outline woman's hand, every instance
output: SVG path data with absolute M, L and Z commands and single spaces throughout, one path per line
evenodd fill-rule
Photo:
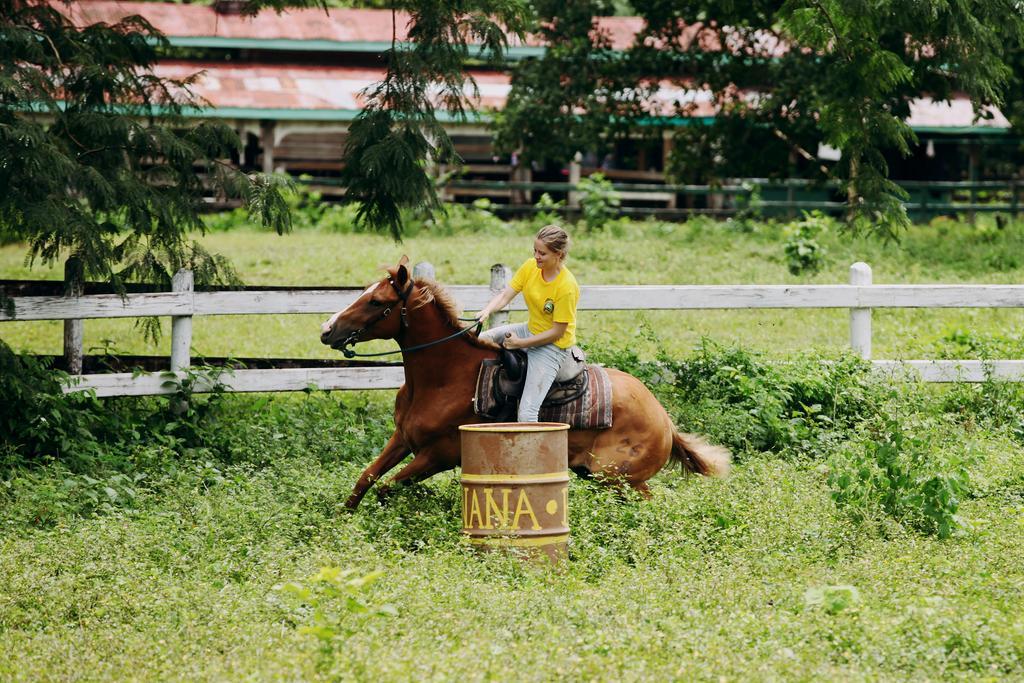
M 501 345 L 506 349 L 512 349 L 527 348 L 523 345 L 524 339 L 517 336 L 510 332 L 511 333 L 507 333 L 503 341 L 502 339 Z
M 519 292 L 509 286 L 507 287 L 492 298 L 492 299 L 476 316 L 476 320 L 480 322 L 486 322 L 486 320 L 493 312 L 505 308 L 515 297 Z

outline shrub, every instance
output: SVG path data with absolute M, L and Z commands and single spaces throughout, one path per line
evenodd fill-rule
M 578 185 L 578 190 L 580 194 L 580 204 L 585 224 L 589 229 L 598 229 L 604 227 L 611 219 L 615 217 L 621 204 L 620 195 L 613 188 L 612 183 L 599 173 L 595 173 L 590 176 L 581 180 Z
M 827 232 L 832 222 L 830 218 L 819 211 L 814 211 L 809 213 L 805 212 L 803 220 L 788 227 L 785 232 L 787 239 L 784 245 L 787 267 L 792 275 L 813 274 L 820 272 L 826 262 L 826 249 L 818 243 L 817 238 Z
M 34 459 L 63 457 L 87 460 L 99 455 L 103 451 L 95 433 L 95 399 L 85 394 L 63 395 L 62 383 L 67 374 L 52 369 L 49 364 L 29 356 L 15 354 L 6 344 L 0 341 L 0 440 L 6 444 L 8 449 L 5 459 L 11 464 Z
M 653 388 L 688 429 L 706 433 L 718 442 L 740 451 L 780 452 L 787 449 L 803 454 L 819 452 L 826 446 L 846 439 L 853 428 L 881 404 L 880 387 L 869 378 L 869 365 L 852 355 L 828 362 L 813 357 L 783 364 L 766 361 L 756 354 L 739 347 L 725 347 L 704 338 L 693 356 L 679 360 L 661 352 L 656 362 L 641 361 L 633 350 L 627 349 L 591 354 L 591 358 L 632 373 Z
M 947 445 L 936 447 L 925 439 L 907 434 L 896 419 L 886 417 L 881 433 L 857 446 L 840 451 L 832 460 L 828 480 L 833 500 L 856 522 L 864 522 L 881 512 L 914 529 L 946 539 L 958 526 L 957 513 L 961 499 L 968 490 L 969 477 L 965 458 L 949 449 Z
M 308 615 L 310 623 L 299 628 L 300 633 L 316 636 L 323 648 L 322 654 L 328 654 L 334 645 L 339 645 L 358 630 L 367 628 L 366 618 L 373 616 L 393 616 L 398 613 L 394 606 L 387 604 L 374 608 L 368 605 L 365 596 L 367 589 L 385 572 L 377 571 L 362 575 L 351 569 L 344 569 L 334 566 L 324 566 L 305 583 L 290 582 L 276 587 L 290 597 L 296 603 L 298 619 Z
M 505 223 L 491 211 L 493 206 L 489 199 L 479 198 L 469 205 L 454 203 L 446 204 L 431 218 L 427 218 L 422 221 L 423 228 L 436 235 L 450 235 L 502 230 L 506 227 Z
M 534 205 L 536 212 L 533 216 L 530 222 L 534 229 L 538 230 L 550 224 L 558 224 L 562 218 L 558 210 L 566 205 L 564 200 L 555 201 L 546 191 Z

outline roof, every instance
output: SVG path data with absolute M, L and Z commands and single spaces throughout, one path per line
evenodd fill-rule
M 299 50 L 379 51 L 389 46 L 392 38 L 392 13 L 388 10 L 352 9 L 295 9 L 283 12 L 264 11 L 254 17 L 218 13 L 213 7 L 191 4 L 105 0 L 78 0 L 67 5 L 54 5 L 79 25 L 116 21 L 133 14 L 142 15 L 176 44 L 212 47 L 266 47 Z M 182 78 L 204 70 L 193 91 L 216 108 L 192 112 L 201 116 L 303 120 L 351 120 L 360 112 L 364 99 L 361 93 L 385 76 L 381 69 L 339 66 L 177 61 L 161 61 L 156 70 L 160 76 Z M 969 98 L 959 94 L 946 104 L 922 98 L 911 103 L 910 126 L 919 132 L 969 133 L 1006 131 L 1011 125 L 997 109 L 989 108 L 990 119 L 976 122 Z M 710 93 L 667 82 L 661 84 L 653 110 L 658 115 L 676 117 L 677 103 L 691 104 L 690 118 L 713 117 L 716 112 Z M 509 74 L 469 70 L 479 88 L 478 108 L 502 108 L 510 90 Z M 643 26 L 642 17 L 601 17 L 597 21 L 615 49 L 626 49 Z M 700 39 L 707 49 L 720 49 L 717 39 L 712 41 L 698 23 L 685 29 L 680 39 L 683 44 Z M 407 39 L 408 14 L 397 13 L 394 29 L 398 42 Z M 540 42 L 532 37 L 516 47 L 522 55 L 542 50 Z M 786 49 L 767 33 L 763 38 L 764 49 L 775 51 Z
M 989 118 L 976 121 L 973 105 L 967 96 L 960 92 L 947 102 L 935 101 L 930 98 L 919 98 L 910 102 L 910 114 L 906 123 L 918 133 L 953 133 L 1006 132 L 1012 125 L 996 107 L 988 106 L 983 110 Z
M 180 79 L 202 72 L 192 88 L 194 93 L 221 111 L 217 114 L 207 111 L 205 115 L 241 117 L 243 109 L 248 118 L 276 118 L 299 119 L 306 117 L 317 120 L 350 120 L 361 110 L 365 102 L 363 91 L 384 79 L 384 69 L 342 66 L 199 63 L 186 61 L 164 61 L 156 67 L 157 76 Z M 682 87 L 665 82 L 659 91 L 656 114 L 675 115 L 676 103 L 688 103 L 692 105 L 691 117 L 711 117 L 715 112 L 710 93 Z M 498 72 L 471 70 L 469 74 L 475 81 L 479 96 L 474 105 L 481 109 L 499 109 L 504 106 L 511 86 L 510 75 Z
M 289 9 L 280 13 L 265 10 L 254 16 L 219 13 L 212 6 L 166 2 L 136 2 L 113 0 L 78 0 L 67 5 L 52 0 L 57 9 L 65 13 L 79 26 L 99 22 L 113 23 L 127 16 L 138 14 L 143 16 L 168 38 L 173 45 L 206 47 L 311 50 L 379 51 L 389 46 L 393 39 L 400 43 L 408 39 L 409 13 L 397 12 L 393 20 L 391 10 L 341 8 L 321 9 Z M 644 25 L 642 17 L 612 17 L 596 18 L 597 29 L 607 36 L 613 49 L 626 50 Z M 510 55 L 514 57 L 543 53 L 543 42 L 539 37 L 527 35 L 525 41 L 511 40 Z M 696 24 L 685 29 L 681 38 L 683 45 L 688 44 L 699 32 L 702 25 Z
M 245 110 L 246 118 L 275 118 L 325 120 L 349 120 L 361 111 L 365 102 L 364 90 L 383 80 L 385 73 L 383 69 L 338 66 L 201 63 L 168 60 L 157 65 L 156 74 L 162 77 L 180 79 L 201 71 L 200 77 L 192 87 L 194 93 L 222 112 L 216 113 L 207 111 L 204 115 L 243 117 L 239 110 Z M 503 107 L 510 85 L 508 74 L 489 72 L 472 72 L 480 95 L 475 105 L 482 108 Z M 270 110 L 276 110 L 276 115 L 270 115 Z
M 170 37 L 205 37 L 300 40 L 323 40 L 343 42 L 368 42 L 391 41 L 392 33 L 391 11 L 385 10 L 349 9 L 325 11 L 318 9 L 296 9 L 278 14 L 272 11 L 263 11 L 254 17 L 219 13 L 211 6 L 188 4 L 151 2 L 125 2 L 114 0 L 79 0 L 63 8 L 76 24 L 84 25 L 101 21 L 113 23 L 126 16 L 137 14 L 143 16 L 160 31 Z M 407 15 L 403 14 L 398 18 L 396 29 L 398 40 L 406 40 Z

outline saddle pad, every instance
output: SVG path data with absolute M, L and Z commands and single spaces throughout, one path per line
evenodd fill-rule
M 479 369 L 476 389 L 473 400 L 475 414 L 491 419 L 504 420 L 508 419 L 515 420 L 514 406 L 505 406 L 500 403 L 495 395 L 494 388 L 500 368 L 498 361 L 494 360 L 484 360 Z
M 569 424 L 572 428 L 585 429 L 607 428 L 612 426 L 612 393 L 610 380 L 605 369 L 599 366 L 589 365 L 586 370 L 589 374 L 587 389 L 576 399 L 560 405 L 543 405 L 539 412 L 539 419 L 543 421 L 561 422 Z M 474 407 L 476 414 L 486 418 L 504 421 L 515 420 L 515 402 L 506 407 L 499 404 L 494 395 L 494 385 L 500 368 L 496 361 L 484 361 L 480 367 L 474 401 Z
M 540 409 L 538 419 L 545 422 L 560 422 L 568 424 L 575 429 L 585 429 L 608 428 L 612 426 L 612 391 L 610 379 L 605 369 L 600 366 L 588 365 L 586 371 L 590 374 L 587 390 L 578 398 L 565 404 L 552 406 L 545 404 Z

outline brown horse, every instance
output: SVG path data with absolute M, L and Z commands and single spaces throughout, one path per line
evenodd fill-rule
M 403 351 L 405 383 L 397 393 L 394 417 L 396 429 L 381 453 L 364 471 L 345 505 L 354 509 L 372 485 L 413 452 L 414 458 L 387 484 L 414 483 L 460 465 L 460 425 L 480 422 L 472 403 L 479 366 L 484 359 L 497 357 L 497 348 L 470 334 L 451 336 L 461 329 L 458 308 L 448 292 L 435 282 L 410 277 L 405 256 L 396 267 L 387 269 L 388 276 L 367 288 L 357 300 L 321 325 L 321 342 L 338 350 L 368 339 L 396 339 Z M 701 437 L 678 433 L 664 408 L 641 381 L 626 373 L 608 368 L 613 394 L 613 427 L 606 429 L 569 431 L 569 467 L 578 474 L 620 485 L 627 484 L 645 496 L 650 496 L 646 482 L 671 459 L 680 462 L 685 471 L 722 477 L 729 470 L 730 454 L 724 447 L 710 445 Z

